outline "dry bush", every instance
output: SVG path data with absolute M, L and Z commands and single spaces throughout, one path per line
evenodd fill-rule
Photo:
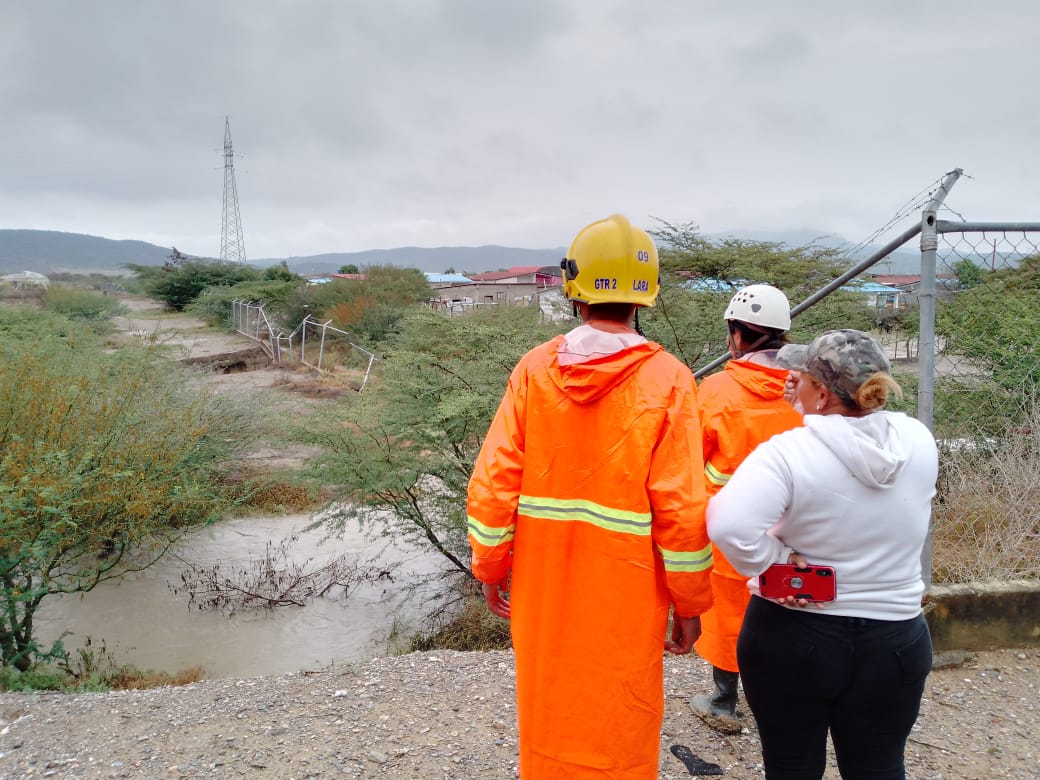
M 190 684 L 204 679 L 204 670 L 202 666 L 193 666 L 179 671 L 173 674 L 169 674 L 164 672 L 142 671 L 130 666 L 124 666 L 105 676 L 104 682 L 113 689 L 125 689 L 132 690 L 172 686 L 181 686 Z
M 392 577 L 388 570 L 361 564 L 357 558 L 342 554 L 319 565 L 312 565 L 313 560 L 309 558 L 301 562 L 293 556 L 292 547 L 299 539 L 294 534 L 278 542 L 268 541 L 263 555 L 244 564 L 225 565 L 220 562 L 203 565 L 177 557 L 187 567 L 182 571 L 180 585 L 168 584 L 175 594 L 184 593 L 189 597 L 189 606 L 202 610 L 214 610 L 232 614 L 241 609 L 270 609 L 280 606 L 304 606 L 313 599 L 333 595 L 347 596 L 356 585 Z
M 292 513 L 310 511 L 318 508 L 329 500 L 327 489 L 308 483 L 289 474 L 265 473 L 261 471 L 242 469 L 225 477 L 225 483 L 239 498 L 237 509 L 238 514 L 246 513 L 269 514 Z
M 1040 578 L 1040 436 L 1040 408 L 1027 417 L 1027 423 L 1010 428 L 999 437 L 982 441 L 949 442 L 941 447 L 939 491 L 933 512 L 933 581 L 941 583 Z
M 511 632 L 509 622 L 491 613 L 473 582 L 457 583 L 451 590 L 449 598 L 442 606 L 426 619 L 426 629 L 413 635 L 408 642 L 408 651 L 452 650 L 465 651 L 481 651 L 511 648 Z

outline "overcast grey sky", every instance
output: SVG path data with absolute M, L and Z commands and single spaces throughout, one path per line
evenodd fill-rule
M 1030 0 L 891 2 L 628 0 L 270 0 L 227 2 L 218 0 L 0 0 L 0 228 L 34 228 L 138 239 L 200 255 L 219 255 L 222 204 L 224 119 L 230 116 L 246 252 L 251 259 L 400 246 L 503 245 L 542 247 L 566 245 L 583 224 L 618 210 L 648 228 L 658 219 L 699 224 L 704 231 L 812 229 L 859 241 L 885 223 L 906 201 L 956 166 L 973 178 L 959 181 L 947 203 L 968 220 L 1040 220 L 1040 5 Z

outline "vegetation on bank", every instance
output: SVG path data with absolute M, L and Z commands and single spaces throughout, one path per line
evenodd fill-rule
M 25 671 L 39 661 L 60 658 L 61 650 L 37 645 L 33 621 L 40 604 L 53 595 L 87 592 L 101 582 L 148 567 L 185 532 L 214 521 L 247 496 L 225 480 L 226 469 L 248 440 L 240 434 L 249 430 L 248 417 L 225 400 L 207 393 L 179 369 L 145 349 L 127 348 L 111 355 L 85 332 L 46 332 L 47 317 L 39 318 L 30 339 L 0 341 L 0 514 L 5 518 L 0 530 L 0 665 Z M 17 327 L 25 324 L 21 312 L 11 319 Z M 5 331 L 5 311 L 0 309 L 0 332 Z
M 119 689 L 138 689 L 168 686 L 186 685 L 203 679 L 203 669 L 197 665 L 172 674 L 141 669 L 118 661 L 108 650 L 103 640 L 96 644 L 91 637 L 87 637 L 83 645 L 73 652 L 61 652 L 53 663 L 37 663 L 24 672 L 12 667 L 0 667 L 0 690 L 26 692 L 43 690 L 70 693 L 97 692 Z
M 142 671 L 114 661 L 97 648 L 69 653 L 60 639 L 44 647 L 37 638 L 34 619 L 41 605 L 58 594 L 86 593 L 100 583 L 150 566 L 185 534 L 236 511 L 291 511 L 318 506 L 324 498 L 318 487 L 290 474 L 273 473 L 244 465 L 243 455 L 262 430 L 263 419 L 251 407 L 208 391 L 195 372 L 173 363 L 153 348 L 130 345 L 112 351 L 102 339 L 108 316 L 121 311 L 117 298 L 54 286 L 38 299 L 41 308 L 20 304 L 0 307 L 0 529 L 0 688 L 91 689 L 108 686 L 161 685 L 198 678 L 199 669 L 172 675 Z
M 311 285 L 289 270 L 285 262 L 264 270 L 241 264 L 179 257 L 162 266 L 127 266 L 136 273 L 135 281 L 147 295 L 162 301 L 175 310 L 193 313 L 216 325 L 229 323 L 232 301 L 237 299 L 263 303 L 268 318 L 290 333 L 308 316 L 348 332 L 363 345 L 376 346 L 394 332 L 398 322 L 405 312 L 429 297 L 430 291 L 424 275 L 416 269 L 402 269 L 389 266 L 373 266 L 366 268 L 364 281 L 336 279 L 325 284 Z

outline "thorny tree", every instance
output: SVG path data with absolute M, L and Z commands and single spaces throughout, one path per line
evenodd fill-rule
M 434 549 L 457 571 L 469 574 L 465 508 L 466 489 L 474 461 L 514 366 L 524 352 L 562 330 L 559 325 L 541 325 L 537 309 L 489 306 L 490 310 L 452 319 L 424 308 L 406 319 L 396 343 L 385 354 L 376 389 L 363 395 L 358 403 L 343 409 L 343 420 L 328 420 L 323 430 L 309 433 L 307 438 L 330 454 L 316 463 L 321 479 L 342 489 L 326 521 L 333 529 L 354 518 L 375 532 Z

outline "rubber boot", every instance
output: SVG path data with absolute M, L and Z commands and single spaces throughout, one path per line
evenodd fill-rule
M 718 668 L 713 666 L 713 680 L 716 688 L 713 694 L 694 697 L 690 703 L 691 709 L 710 726 L 718 731 L 728 734 L 741 733 L 742 724 L 736 710 L 739 674 Z

